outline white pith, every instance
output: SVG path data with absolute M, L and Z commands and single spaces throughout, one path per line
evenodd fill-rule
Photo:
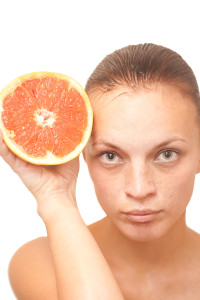
M 49 111 L 46 109 L 40 109 L 38 110 L 37 110 L 35 114 L 35 118 L 38 124 L 39 123 L 40 125 L 47 126 L 52 127 L 52 126 L 55 121 L 55 117 L 53 112 Z

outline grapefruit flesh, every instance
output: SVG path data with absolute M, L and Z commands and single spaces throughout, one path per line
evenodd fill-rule
M 68 76 L 56 73 L 42 72 L 36 72 L 19 77 L 9 85 L 0 93 L 1 129 L 3 132 L 4 140 L 8 146 L 16 155 L 29 162 L 36 164 L 52 165 L 64 163 L 78 156 L 85 146 L 91 133 L 93 117 L 91 105 L 88 97 L 83 88 L 74 80 Z

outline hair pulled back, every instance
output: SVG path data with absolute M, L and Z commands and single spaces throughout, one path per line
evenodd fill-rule
M 134 89 L 143 88 L 149 88 L 153 84 L 158 83 L 162 83 L 175 86 L 194 100 L 197 107 L 198 113 L 200 117 L 200 99 L 199 90 L 196 78 L 191 68 L 179 54 L 172 50 L 163 46 L 157 45 L 150 43 L 146 43 L 144 44 L 132 45 L 119 49 L 108 55 L 100 62 L 87 81 L 85 89 L 88 94 L 91 94 L 97 91 L 106 92 L 114 89 L 118 85 L 123 85 L 131 87 Z

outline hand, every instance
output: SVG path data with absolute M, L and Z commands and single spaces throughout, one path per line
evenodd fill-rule
M 47 218 L 49 213 L 53 213 L 57 209 L 64 206 L 71 205 L 77 207 L 75 198 L 76 186 L 79 168 L 79 159 L 78 157 L 64 164 L 52 166 L 40 166 L 31 164 L 22 160 L 12 153 L 4 142 L 1 131 L 0 132 L 0 154 L 4 160 L 8 163 L 15 173 L 17 173 L 25 185 L 34 196 L 36 198 L 38 206 L 38 211 L 39 215 L 43 218 Z

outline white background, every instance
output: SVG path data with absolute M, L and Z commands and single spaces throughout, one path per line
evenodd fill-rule
M 68 1 L 56 0 L 36 0 L 32 1 L 12 0 L 1 0 L 0 11 L 0 90 L 18 76 L 35 71 L 49 71 L 63 73 L 72 77 L 84 86 L 89 75 L 104 56 L 117 49 L 127 45 L 148 42 L 152 42 L 166 46 L 180 53 L 193 69 L 199 83 L 200 77 L 200 21 L 198 5 L 199 0 L 181 1 L 176 0 L 160 1 L 129 0 L 118 1 L 72 0 Z M 46 235 L 45 228 L 36 211 L 36 202 L 9 167 L 0 158 L 0 299 L 9 300 L 15 299 L 8 282 L 7 269 L 9 261 L 15 250 L 28 241 L 37 237 Z M 97 203 L 85 163 L 81 160 L 81 169 L 78 182 L 77 195 L 78 203 L 83 219 L 89 224 L 103 217 L 104 214 Z M 187 211 L 187 224 L 200 234 L 200 197 L 199 188 L 200 178 L 197 174 L 194 193 Z

